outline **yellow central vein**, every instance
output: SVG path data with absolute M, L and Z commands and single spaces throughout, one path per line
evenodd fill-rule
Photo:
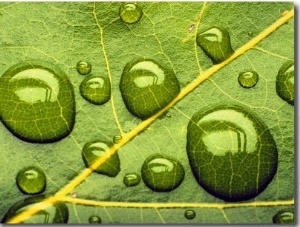
M 46 208 L 57 201 L 61 200 L 77 186 L 81 183 L 91 174 L 93 170 L 100 166 L 103 163 L 113 154 L 120 148 L 131 140 L 146 128 L 160 116 L 170 108 L 200 85 L 200 84 L 229 63 L 253 47 L 268 36 L 287 21 L 294 16 L 294 8 L 286 14 L 271 25 L 261 33 L 250 41 L 235 51 L 235 53 L 229 58 L 223 62 L 219 64 L 212 67 L 199 76 L 182 90 L 177 97 L 166 106 L 154 115 L 146 120 L 141 122 L 138 126 L 128 133 L 121 139 L 119 143 L 114 145 L 107 152 L 106 150 L 107 155 L 102 156 L 88 169 L 83 170 L 80 174 L 71 181 L 55 195 L 44 200 L 47 202 L 48 206 L 45 205 L 41 206 L 34 204 L 30 209 L 22 211 L 7 223 L 19 223 L 28 218 L 39 211 Z M 102 31 L 101 26 L 99 31 Z M 93 11 L 94 15 L 96 13 Z
M 100 32 L 100 42 L 102 49 L 103 54 L 105 59 L 106 67 L 111 86 L 112 88 L 112 77 L 111 75 L 109 63 L 105 48 L 104 43 L 103 30 L 100 24 L 99 23 L 96 13 L 96 2 L 94 2 L 93 11 L 93 15 L 96 22 L 98 28 Z M 111 97 L 110 101 L 112 106 L 112 111 L 117 125 L 119 130 L 122 137 L 124 136 L 124 133 L 120 124 L 117 114 L 114 102 L 113 94 L 111 92 Z

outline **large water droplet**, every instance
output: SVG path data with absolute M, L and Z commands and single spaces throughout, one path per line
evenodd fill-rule
M 218 64 L 222 62 L 231 56 L 234 52 L 234 51 L 231 46 L 230 40 L 230 36 L 227 30 L 217 27 L 212 27 L 205 31 L 199 34 L 198 34 L 196 39 L 197 45 L 201 47 L 208 57 L 210 57 L 212 61 L 214 64 Z
M 67 207 L 64 203 L 60 202 L 57 202 L 44 210 L 38 211 L 36 214 L 32 215 L 27 219 L 20 223 L 29 224 L 49 224 L 62 223 L 66 223 L 68 222 L 69 212 Z M 6 223 L 15 216 L 19 214 L 21 212 L 31 209 L 31 208 L 35 203 L 42 202 L 45 198 L 45 196 L 38 196 L 34 197 L 31 197 L 21 201 L 12 206 L 7 212 L 3 218 L 1 222 L 2 223 Z
M 254 197 L 263 191 L 271 181 L 277 170 L 278 156 L 276 145 L 274 140 L 267 127 L 261 119 L 244 108 L 239 106 L 219 105 L 221 106 L 209 107 L 194 114 L 188 125 L 187 134 L 187 152 L 191 168 L 196 179 L 200 186 L 213 195 L 227 201 L 240 201 L 250 199 Z
M 147 158 L 144 162 L 142 166 L 142 178 L 145 184 L 151 189 L 155 191 L 162 192 L 166 192 L 171 191 L 178 187 L 182 182 L 184 178 L 185 172 L 182 164 L 178 161 L 164 155 L 158 154 L 154 154 Z
M 196 215 L 195 211 L 193 210 L 186 210 L 184 215 L 185 215 L 186 218 L 192 220 L 190 219 L 194 219 Z
M 290 60 L 283 64 L 279 70 L 276 80 L 276 89 L 277 93 L 281 98 L 289 103 L 289 104 L 294 105 L 294 61 Z
M 92 103 L 96 105 L 100 105 L 105 103 L 109 101 L 111 96 L 111 88 L 109 79 L 106 77 L 90 75 L 86 77 L 85 77 L 80 86 L 80 92 L 83 98 Z
M 143 14 L 143 12 L 139 5 L 136 3 L 124 3 L 120 6 L 119 13 L 120 17 L 125 23 L 132 24 L 138 22 L 141 18 Z
M 292 209 L 285 209 L 278 211 L 273 217 L 273 223 L 284 224 L 293 224 L 294 222 L 294 210 Z
M 79 61 L 76 66 L 77 72 L 82 75 L 86 75 L 90 73 L 92 69 L 92 65 L 89 62 L 85 61 Z
M 97 140 L 86 143 L 83 148 L 82 155 L 85 166 L 88 168 L 103 155 L 110 155 L 106 153 L 105 152 L 109 150 L 109 148 L 113 146 L 112 142 Z M 117 176 L 120 171 L 120 161 L 117 152 L 112 155 L 93 172 L 95 172 L 106 175 L 110 177 L 114 177 Z
M 40 193 L 45 189 L 46 185 L 46 177 L 43 171 L 43 170 L 38 167 L 32 166 L 23 169 L 18 173 L 16 179 L 17 185 L 22 192 L 28 194 L 35 194 Z
M 139 60 L 128 63 L 125 67 L 122 74 L 120 84 L 120 88 L 123 99 L 128 110 L 134 115 L 142 119 L 145 119 L 151 116 L 167 105 L 169 103 L 177 96 L 180 91 L 180 86 L 178 81 L 173 71 L 164 68 L 159 64 L 155 61 L 150 59 L 139 59 Z
M 0 79 L 0 112 L 3 123 L 15 136 L 26 141 L 33 142 L 51 142 L 59 140 L 69 135 L 74 125 L 75 119 L 75 107 L 74 90 L 66 74 L 59 68 L 51 63 L 33 60 L 22 62 L 13 66 L 6 71 Z
M 245 88 L 250 88 L 254 87 L 257 83 L 259 79 L 258 73 L 254 71 L 244 71 L 239 74 L 238 80 L 240 85 Z
M 125 175 L 123 181 L 124 184 L 129 187 L 138 185 L 140 183 L 141 179 L 140 175 L 139 175 L 135 173 L 129 173 Z
M 92 224 L 98 224 L 102 222 L 101 218 L 100 217 L 96 215 L 92 215 L 89 219 L 89 223 Z

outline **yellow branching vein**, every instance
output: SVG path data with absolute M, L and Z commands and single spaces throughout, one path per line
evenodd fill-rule
M 142 121 L 138 126 L 128 133 L 121 139 L 119 143 L 111 147 L 106 153 L 110 155 L 104 155 L 99 158 L 89 169 L 85 169 L 76 177 L 71 181 L 57 193 L 53 196 L 46 199 L 43 202 L 32 205 L 28 210 L 21 212 L 9 221 L 8 223 L 19 223 L 33 215 L 39 211 L 45 209 L 51 205 L 58 201 L 64 200 L 65 196 L 86 179 L 92 172 L 95 169 L 105 162 L 109 156 L 113 154 L 120 148 L 131 140 L 150 125 L 152 123 L 160 116 L 200 85 L 204 81 L 210 77 L 215 73 L 241 55 L 252 48 L 272 33 L 291 18 L 294 16 L 294 9 L 292 9 L 278 20 L 263 31 L 257 36 L 247 43 L 235 51 L 235 53 L 229 58 L 223 62 L 212 67 L 199 76 L 184 88 L 182 90 L 176 98 L 165 107 L 158 112 L 154 115 L 146 120 Z M 103 31 L 97 20 L 97 22 L 101 35 Z M 95 10 L 95 6 L 93 12 L 95 19 L 97 19 Z M 104 51 L 105 58 L 108 66 L 108 62 L 105 50 Z M 100 39 L 101 43 L 103 44 L 103 40 L 104 39 Z M 109 66 L 107 69 L 110 76 Z M 283 202 L 279 201 L 278 203 L 282 204 Z M 212 206 L 216 206 L 216 204 L 211 204 Z M 147 207 L 145 203 L 143 207 Z M 168 204 L 164 204 L 164 206 L 168 206 Z M 102 49 L 104 47 L 102 44 Z M 100 36 L 103 38 L 103 35 Z M 125 205 L 128 207 L 128 204 Z M 186 204 L 183 204 L 184 207 Z M 275 202 L 271 202 L 274 204 Z

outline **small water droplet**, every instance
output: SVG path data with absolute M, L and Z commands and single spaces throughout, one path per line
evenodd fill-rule
M 251 30 L 250 32 L 249 30 L 248 35 L 252 37 L 253 36 L 253 32 Z
M 182 182 L 184 178 L 185 172 L 182 164 L 178 161 L 164 155 L 159 154 L 155 154 L 148 157 L 144 162 L 142 166 L 142 178 L 145 184 L 151 189 L 158 192 L 166 192 L 171 191 L 178 187 Z
M 213 195 L 227 201 L 240 201 L 254 198 L 266 188 L 273 178 L 277 170 L 278 160 L 277 148 L 274 140 L 267 127 L 261 119 L 248 110 L 240 106 L 220 105 L 221 106 L 208 107 L 195 113 L 189 123 L 187 131 L 187 152 L 191 168 L 196 179 L 200 186 Z
M 122 138 L 122 136 L 118 135 L 117 135 L 113 137 L 113 141 L 115 145 L 116 144 L 119 143 Z
M 80 86 L 80 92 L 83 98 L 88 101 L 96 105 L 100 105 L 105 103 L 109 101 L 111 96 L 111 87 L 109 79 L 106 77 L 90 75 L 86 77 L 85 77 Z
M 75 192 L 74 191 L 71 195 L 72 198 L 77 198 L 78 194 Z
M 136 3 L 124 3 L 120 6 L 119 13 L 120 17 L 125 23 L 132 24 L 138 22 L 141 18 L 143 14 L 143 12 L 140 6 Z
M 0 79 L 0 107 L 0 115 L 4 124 L 14 135 L 23 140 L 30 142 L 52 142 L 57 141 L 67 136 L 73 128 L 75 121 L 75 100 L 73 87 L 65 73 L 58 67 L 50 63 L 41 61 L 32 60 L 22 62 L 13 66 L 6 71 Z
M 294 210 L 292 209 L 285 209 L 278 211 L 273 217 L 273 223 L 284 224 L 293 224 L 294 222 Z
M 230 40 L 230 36 L 227 30 L 217 27 L 213 27 L 197 35 L 196 41 L 198 46 L 201 47 L 208 57 L 210 57 L 212 61 L 214 64 L 218 64 L 222 62 L 234 54 L 234 51 L 231 46 Z
M 259 76 L 257 72 L 253 71 L 244 71 L 239 74 L 238 81 L 241 86 L 245 88 L 250 88 L 254 87 L 257 83 L 259 79 Z
M 46 178 L 45 174 L 42 169 L 38 167 L 32 166 L 24 168 L 18 172 L 16 179 L 17 185 L 22 192 L 26 194 L 36 194 L 40 193 L 45 190 L 46 186 Z
M 194 219 L 196 215 L 195 211 L 193 210 L 186 210 L 184 216 L 185 214 L 186 219 Z
M 94 224 L 98 224 L 102 222 L 101 218 L 100 217 L 96 215 L 92 215 L 91 217 L 90 215 L 89 222 L 89 223 Z
M 90 73 L 92 69 L 92 65 L 89 62 L 85 61 L 79 61 L 76 66 L 77 72 L 82 75 L 86 75 Z
M 138 185 L 140 183 L 141 179 L 140 175 L 139 175 L 135 173 L 129 173 L 125 175 L 123 181 L 124 184 L 129 187 Z
M 150 59 L 139 59 L 139 60 L 128 63 L 125 67 L 122 74 L 120 84 L 120 88 L 123 100 L 128 110 L 134 115 L 142 119 L 145 119 L 151 116 L 160 110 L 173 100 L 177 96 L 180 91 L 180 86 L 178 81 L 173 71 L 163 67 L 155 61 Z
M 88 168 L 103 155 L 110 155 L 106 153 L 105 152 L 109 150 L 109 148 L 113 146 L 112 142 L 97 140 L 86 143 L 83 148 L 82 155 L 85 166 Z M 96 169 L 93 171 L 95 172 L 106 175 L 110 177 L 114 177 L 117 176 L 120 171 L 120 161 L 117 152 L 112 155 L 103 163 Z
M 23 224 L 47 224 L 64 223 L 68 223 L 69 213 L 67 206 L 64 203 L 60 202 L 56 202 L 56 203 L 50 206 L 43 210 L 38 211 L 36 214 L 32 215 L 27 219 L 20 223 Z M 11 207 L 6 213 L 1 222 L 2 223 L 6 223 L 10 220 L 15 216 L 27 210 L 32 209 L 32 206 L 37 203 L 42 202 L 45 198 L 45 196 L 41 195 L 43 196 L 30 197 L 24 200 L 18 202 Z
M 276 80 L 276 91 L 279 96 L 282 99 L 288 102 L 289 104 L 294 105 L 294 61 L 290 60 L 284 63 L 279 70 L 278 73 Z

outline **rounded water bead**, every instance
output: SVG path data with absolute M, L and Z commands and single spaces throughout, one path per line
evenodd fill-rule
M 257 83 L 259 79 L 258 73 L 254 71 L 244 71 L 239 74 L 238 81 L 241 86 L 245 88 L 250 88 L 254 87 Z
M 107 156 L 107 160 L 99 166 L 94 170 L 93 171 L 97 173 L 106 175 L 110 177 L 114 177 L 117 176 L 120 171 L 120 161 L 118 155 L 116 151 L 113 155 L 111 155 L 107 152 L 113 145 L 112 143 L 107 141 L 96 140 L 86 143 L 84 146 L 82 152 L 83 161 L 84 161 L 86 167 L 89 168 L 101 157 L 104 155 Z
M 114 144 L 115 144 L 119 143 L 122 138 L 122 136 L 121 135 L 117 135 L 113 137 L 113 140 Z
M 119 13 L 120 17 L 125 23 L 132 24 L 138 22 L 141 18 L 143 14 L 143 12 L 140 6 L 136 3 L 124 3 L 120 6 Z
M 80 92 L 82 97 L 86 100 L 93 104 L 98 105 L 104 104 L 105 103 L 109 101 L 111 96 L 111 87 L 109 79 L 106 77 L 90 75 L 86 77 L 85 77 L 80 86 Z
M 198 46 L 201 47 L 206 54 L 211 59 L 214 64 L 218 64 L 224 61 L 232 55 L 233 55 L 234 51 L 231 46 L 230 37 L 230 36 L 227 30 L 223 28 L 217 27 L 212 27 L 197 35 L 196 41 Z
M 98 224 L 102 222 L 102 221 L 100 217 L 96 215 L 93 215 L 89 217 L 89 223 L 92 224 Z
M 138 185 L 140 183 L 141 179 L 140 175 L 139 175 L 135 173 L 129 173 L 125 175 L 123 181 L 124 184 L 129 187 Z
M 185 214 L 186 219 L 194 219 L 196 215 L 195 211 L 193 210 L 186 210 L 184 216 Z
M 51 63 L 34 60 L 22 62 L 13 66 L 6 71 L 0 79 L 0 113 L 1 119 L 4 124 L 14 135 L 23 140 L 30 142 L 37 142 L 41 143 L 57 141 L 67 136 L 72 131 L 75 121 L 75 100 L 73 87 L 65 73 L 59 68 Z
M 282 224 L 293 224 L 294 222 L 294 210 L 292 209 L 285 209 L 278 211 L 273 217 L 273 223 Z
M 278 158 L 277 148 L 273 138 L 264 122 L 257 116 L 249 110 L 243 107 L 234 105 L 221 105 L 208 107 L 195 113 L 188 124 L 187 133 L 187 152 L 190 165 L 196 180 L 206 191 L 217 197 L 227 201 L 241 201 L 253 198 L 263 191 L 272 180 L 277 170 Z
M 290 60 L 284 63 L 279 70 L 276 80 L 276 91 L 280 98 L 284 100 L 289 103 L 289 104 L 294 105 L 294 61 Z
M 120 90 L 125 104 L 128 110 L 134 115 L 142 119 L 148 118 L 163 108 L 167 105 L 177 96 L 180 91 L 180 86 L 178 81 L 173 71 L 165 68 L 155 61 L 151 59 L 138 59 L 140 60 L 133 61 L 127 64 L 124 69 L 121 77 L 120 86 Z
M 178 187 L 182 182 L 184 178 L 185 172 L 182 164 L 178 161 L 167 156 L 159 154 L 155 154 L 148 157 L 144 162 L 142 166 L 142 178 L 145 184 L 151 189 L 158 192 L 166 192 L 171 191 Z
M 85 61 L 79 61 L 76 66 L 77 72 L 82 75 L 86 75 L 90 73 L 92 69 L 92 65 L 89 62 Z

